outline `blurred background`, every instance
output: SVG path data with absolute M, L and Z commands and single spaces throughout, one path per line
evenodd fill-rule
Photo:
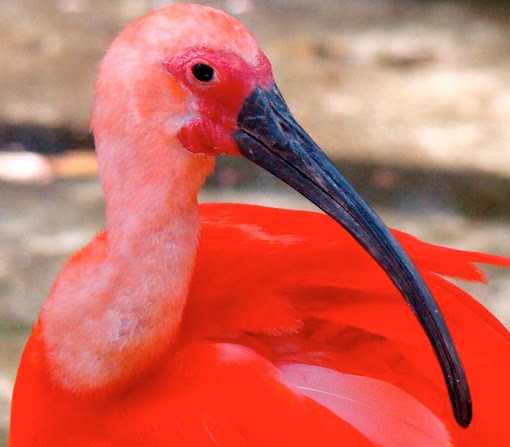
M 510 1 L 352 0 L 224 0 L 204 2 L 237 16 L 250 27 L 273 63 L 276 80 L 296 117 L 388 224 L 413 233 L 431 242 L 510 256 Z M 31 326 L 58 270 L 71 253 L 88 242 L 103 225 L 103 198 L 98 180 L 92 138 L 88 131 L 95 69 L 107 46 L 125 24 L 153 9 L 173 2 L 160 0 L 0 0 L 0 233 L 0 445 L 5 445 L 11 390 L 19 357 Z M 294 208 L 313 208 L 306 201 L 266 173 L 240 159 L 222 158 L 202 195 L 202 201 L 238 201 Z M 466 287 L 508 326 L 510 322 L 510 273 L 495 268 L 489 270 L 490 286 Z

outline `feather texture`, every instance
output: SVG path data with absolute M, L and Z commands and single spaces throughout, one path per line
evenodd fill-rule
M 34 445 L 92 445 L 103 446 L 168 445 L 241 446 L 304 445 L 399 446 L 378 429 L 398 414 L 404 422 L 414 409 L 428 416 L 416 418 L 416 431 L 441 440 L 429 445 L 448 445 L 447 431 L 452 445 L 469 446 L 489 445 L 495 447 L 508 445 L 509 438 L 504 423 L 510 393 L 507 381 L 510 371 L 510 337 L 505 328 L 468 294 L 441 277 L 448 274 L 477 282 L 483 278 L 473 264 L 479 262 L 510 266 L 507 259 L 432 246 L 402 233 L 396 233 L 425 278 L 447 320 L 465 366 L 473 393 L 474 420 L 467 430 L 456 427 L 437 362 L 424 334 L 402 298 L 375 262 L 335 223 L 322 214 L 240 205 L 201 205 L 202 227 L 195 269 L 176 345 L 153 369 L 128 387 L 80 397 L 52 386 L 40 333 L 43 320 L 36 325 L 21 364 L 14 397 L 11 447 Z M 387 405 L 387 411 L 366 412 L 363 405 L 340 407 L 304 387 L 316 388 L 319 383 L 321 392 L 335 394 L 342 388 L 349 399 L 366 402 L 373 390 L 376 407 Z M 70 262 L 79 262 L 96 252 L 106 239 L 101 236 Z M 416 445 L 413 430 L 399 430 L 400 445 Z M 336 378 L 349 377 L 344 387 Z M 296 372 L 306 375 L 296 382 Z
M 303 364 L 291 364 L 280 367 L 285 382 L 295 388 L 299 392 L 322 404 L 363 433 L 377 445 L 384 445 L 398 447 L 407 447 L 411 439 L 413 447 L 444 447 L 451 446 L 448 432 L 442 422 L 420 402 L 398 388 L 385 382 L 361 376 L 344 374 L 322 367 Z

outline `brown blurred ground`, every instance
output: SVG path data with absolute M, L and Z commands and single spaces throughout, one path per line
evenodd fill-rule
M 430 1 L 348 0 L 224 0 L 210 3 L 236 13 L 254 32 L 273 63 L 275 77 L 296 116 L 390 224 L 439 244 L 510 255 L 510 84 L 510 33 L 508 7 L 502 2 L 490 2 L 492 9 L 478 6 L 477 2 Z M 0 157 L 0 178 L 25 177 L 25 184 L 0 182 L 0 429 L 5 437 L 11 388 L 19 356 L 30 326 L 58 270 L 68 255 L 88 241 L 103 223 L 103 202 L 87 131 L 94 73 L 101 55 L 122 26 L 150 9 L 169 3 L 160 1 L 40 0 L 0 0 Z M 208 201 L 241 201 L 286 207 L 310 207 L 305 201 L 267 175 L 240 162 L 222 161 L 202 198 Z M 496 269 L 491 272 L 491 286 L 469 289 L 509 326 L 510 322 L 510 274 Z M 20 162 L 19 153 L 30 157 Z M 42 158 L 26 150 L 45 154 Z

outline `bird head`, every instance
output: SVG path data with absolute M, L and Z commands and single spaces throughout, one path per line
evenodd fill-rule
M 220 154 L 242 155 L 275 175 L 304 195 L 344 227 L 382 267 L 411 307 L 429 337 L 443 370 L 457 420 L 466 427 L 471 419 L 470 395 L 463 369 L 447 327 L 433 298 L 413 263 L 391 233 L 374 212 L 349 184 L 307 133 L 295 121 L 275 83 L 270 64 L 253 37 L 237 20 L 215 9 L 194 5 L 176 5 L 150 13 L 127 27 L 111 46 L 101 65 L 96 86 L 96 95 L 92 123 L 98 148 L 105 137 L 136 140 L 127 150 L 142 152 L 142 162 L 159 163 L 164 170 L 168 155 L 189 159 L 209 159 Z M 158 147 L 157 151 L 148 152 L 150 147 Z
M 92 120 L 95 137 L 101 139 L 103 134 L 147 138 L 173 142 L 177 138 L 179 145 L 167 145 L 193 153 L 214 156 L 221 154 L 240 154 L 234 136 L 240 111 L 250 92 L 257 86 L 270 87 L 274 82 L 270 63 L 251 34 L 241 23 L 221 11 L 207 7 L 187 4 L 173 6 L 155 11 L 130 24 L 112 44 L 101 64 L 96 83 L 96 97 Z

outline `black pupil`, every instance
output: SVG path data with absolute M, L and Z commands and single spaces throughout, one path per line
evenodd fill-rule
M 194 65 L 192 68 L 192 72 L 195 78 L 202 82 L 208 82 L 212 80 L 214 75 L 214 69 L 208 65 L 199 63 L 199 64 Z

